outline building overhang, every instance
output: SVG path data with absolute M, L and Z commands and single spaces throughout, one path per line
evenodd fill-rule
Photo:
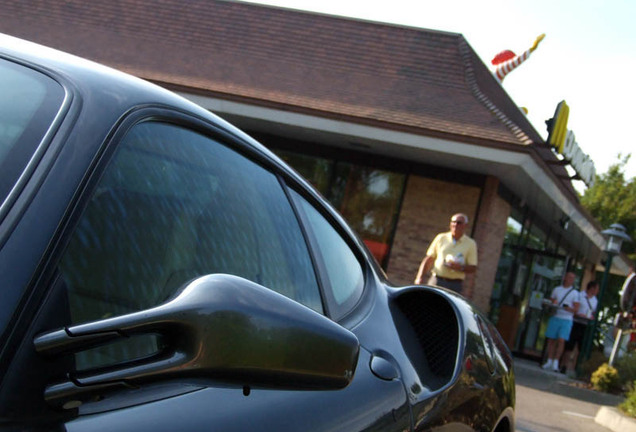
M 259 106 L 195 94 L 180 92 L 183 96 L 224 118 L 240 128 L 303 141 L 307 141 L 338 148 L 361 151 L 371 154 L 453 169 L 471 173 L 494 176 L 519 199 L 555 229 L 559 229 L 562 236 L 589 260 L 596 263 L 600 260 L 605 241 L 596 226 L 575 202 L 558 186 L 560 182 L 545 166 L 545 162 L 538 158 L 531 146 L 513 145 L 504 146 L 500 145 L 490 146 L 422 135 L 415 133 L 396 130 L 268 107 Z M 622 273 L 627 271 L 627 264 L 620 257 L 615 260 L 615 271 Z M 568 221 L 567 230 L 562 227 L 564 220 Z

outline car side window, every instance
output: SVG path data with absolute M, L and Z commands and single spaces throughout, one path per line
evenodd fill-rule
M 298 203 L 305 216 L 313 244 L 317 245 L 317 253 L 324 268 L 327 280 L 323 282 L 327 299 L 329 304 L 331 317 L 336 320 L 344 316 L 357 302 L 361 297 L 364 284 L 363 269 L 357 257 L 345 240 L 328 220 L 312 205 L 295 191 L 291 191 L 294 201 Z
M 226 273 L 242 277 L 267 287 L 322 313 L 322 302 L 312 262 L 296 216 L 281 184 L 274 174 L 217 141 L 187 129 L 166 123 L 144 122 L 133 127 L 119 145 L 81 217 L 61 261 L 60 269 L 67 291 L 72 323 L 82 323 L 150 308 L 166 301 L 184 284 L 200 275 Z M 144 341 L 104 347 L 76 355 L 77 368 L 88 368 L 148 355 L 159 349 L 160 341 L 153 336 Z

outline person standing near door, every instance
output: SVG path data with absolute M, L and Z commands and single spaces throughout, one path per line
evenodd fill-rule
M 549 320 L 547 329 L 545 335 L 548 340 L 547 345 L 547 360 L 541 368 L 555 371 L 559 371 L 559 359 L 563 354 L 565 343 L 569 339 L 573 324 L 573 317 L 578 311 L 580 304 L 580 296 L 574 285 L 576 277 L 573 272 L 567 272 L 564 277 L 562 285 L 556 287 L 552 292 L 551 297 L 552 304 L 556 307 L 556 312 Z
M 575 374 L 576 359 L 583 343 L 587 327 L 594 318 L 598 302 L 597 297 L 599 290 L 599 284 L 595 280 L 588 282 L 585 290 L 579 292 L 580 300 L 580 305 L 578 310 L 574 317 L 573 325 L 569 339 L 565 344 L 565 351 L 562 361 L 562 367 L 565 366 L 567 374 Z

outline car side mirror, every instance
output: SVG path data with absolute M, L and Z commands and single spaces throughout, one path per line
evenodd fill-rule
M 202 276 L 187 284 L 177 296 L 162 305 L 138 312 L 65 328 L 39 335 L 34 340 L 36 351 L 45 356 L 68 355 L 137 335 L 160 334 L 166 347 L 151 357 L 80 372 L 69 371 L 67 380 L 49 385 L 44 392 L 48 403 L 59 406 L 84 400 L 98 392 L 107 391 L 122 385 L 136 386 L 168 379 L 194 380 L 214 385 L 219 383 L 248 387 L 327 390 L 345 388 L 353 378 L 359 350 L 359 342 L 354 334 L 322 315 L 290 299 L 262 286 L 239 277 L 222 274 Z

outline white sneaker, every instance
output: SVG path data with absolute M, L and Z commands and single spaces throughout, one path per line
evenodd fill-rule
M 552 371 L 556 372 L 560 372 L 560 371 L 558 363 L 554 363 L 552 366 Z
M 552 361 L 550 360 L 549 359 L 546 363 L 541 366 L 541 368 L 546 370 L 551 368 L 552 366 Z

